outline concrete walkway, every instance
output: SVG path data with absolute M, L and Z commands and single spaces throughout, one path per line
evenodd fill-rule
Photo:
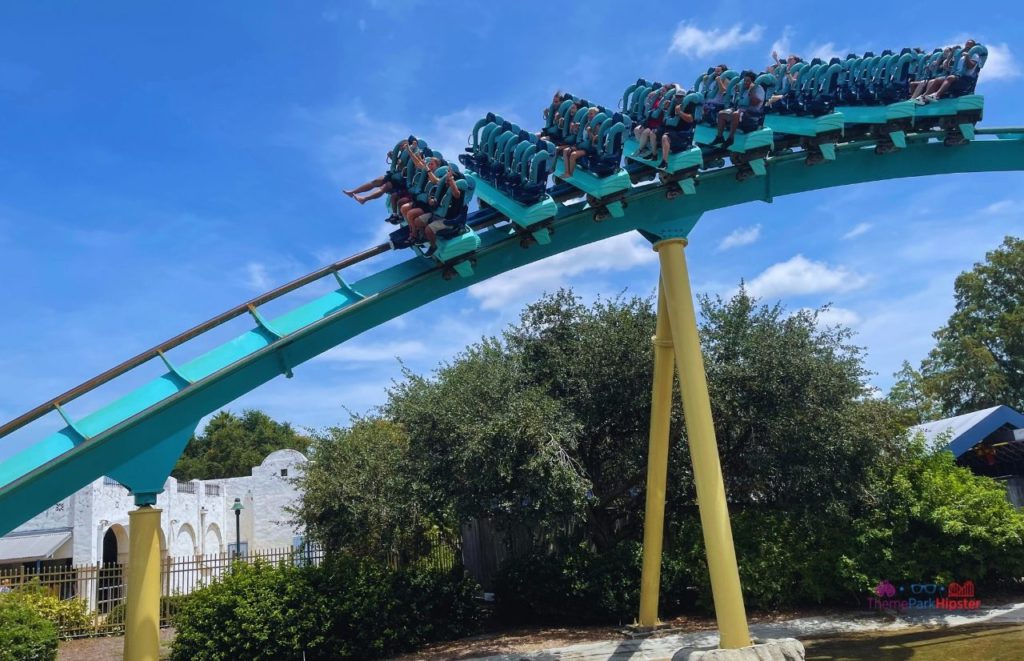
M 838 619 L 822 617 L 808 617 L 775 623 L 750 625 L 751 634 L 757 642 L 789 638 L 807 640 L 835 634 L 877 631 L 893 631 L 914 627 L 954 627 L 969 624 L 1001 624 L 1024 623 L 1024 602 L 994 607 L 984 608 L 968 613 L 951 613 L 947 611 L 925 610 L 900 613 L 866 613 L 862 616 Z M 641 661 L 671 660 L 677 651 L 717 647 L 719 635 L 715 632 L 672 634 L 642 639 L 625 639 L 580 644 L 536 652 L 479 657 L 470 661 Z

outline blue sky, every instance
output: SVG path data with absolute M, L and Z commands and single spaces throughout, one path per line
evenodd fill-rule
M 473 121 L 490 109 L 539 127 L 541 110 L 558 87 L 613 105 L 624 87 L 639 76 L 690 83 L 710 63 L 763 68 L 773 47 L 805 56 L 945 44 L 970 33 L 994 53 L 981 76 L 987 126 L 1023 125 L 1024 10 L 1009 3 L 965 13 L 961 5 L 938 0 L 925 15 L 909 4 L 859 2 L 856 11 L 823 12 L 821 3 L 771 2 L 771 12 L 753 12 L 734 2 L 698 3 L 647 2 L 640 11 L 622 3 L 373 2 L 6 4 L 0 9 L 0 262 L 0 420 L 4 420 L 257 293 L 378 242 L 386 232 L 382 202 L 361 207 L 338 192 L 382 173 L 385 149 L 412 130 L 449 154 L 459 150 Z M 1024 174 L 1012 173 L 909 180 L 830 190 L 706 215 L 691 236 L 691 273 L 698 291 L 727 294 L 744 278 L 757 294 L 793 309 L 833 303 L 832 319 L 853 326 L 883 389 L 904 358 L 916 363 L 932 345 L 931 334 L 951 312 L 953 280 L 1009 234 L 1024 235 Z M 657 276 L 655 256 L 638 236 L 608 240 L 478 285 L 375 330 L 235 402 L 230 408 L 258 407 L 302 427 L 336 424 L 380 402 L 401 358 L 414 370 L 425 371 L 482 335 L 497 332 L 529 301 L 557 285 L 571 285 L 586 296 L 652 292 Z M 110 396 L 131 385 L 130 379 L 109 388 Z M 71 411 L 85 414 L 92 402 L 84 401 Z

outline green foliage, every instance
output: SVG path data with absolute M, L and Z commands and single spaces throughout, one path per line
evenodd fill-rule
M 177 634 L 172 647 L 172 659 L 194 661 L 232 659 L 368 659 L 398 654 L 432 641 L 470 634 L 479 624 L 479 612 L 473 600 L 476 584 L 461 577 L 411 568 L 393 571 L 375 563 L 344 556 L 332 559 L 322 567 L 303 567 L 237 564 L 223 580 L 193 593 L 176 617 Z
M 921 437 L 912 440 L 898 462 L 880 468 L 872 495 L 874 506 L 863 512 L 854 523 L 861 555 L 859 565 L 867 583 L 882 578 L 893 580 L 974 580 L 976 584 L 993 583 L 1024 575 L 1024 512 L 1016 509 L 1007 499 L 1004 486 L 989 478 L 973 474 L 969 469 L 957 466 L 951 453 L 928 451 Z
M 93 620 L 87 604 L 84 600 L 77 598 L 61 599 L 48 588 L 42 585 L 37 577 L 29 582 L 4 595 L 4 598 L 21 602 L 52 623 L 61 634 L 77 633 L 92 628 Z
M 814 503 L 820 506 L 833 501 L 846 501 L 856 497 L 876 456 L 899 436 L 902 429 L 884 409 L 866 401 L 865 370 L 862 364 L 862 350 L 850 344 L 851 330 L 839 327 L 824 327 L 818 323 L 818 311 L 801 311 L 790 315 L 780 306 L 760 305 L 742 289 L 730 299 L 701 297 L 701 334 L 718 444 L 730 502 L 767 504 Z M 679 507 L 686 504 L 691 496 L 674 489 Z
M 955 281 L 956 308 L 946 324 L 935 333 L 936 345 L 921 365 L 922 389 L 939 402 L 945 415 L 956 415 L 1001 404 L 1024 410 L 1024 239 L 1007 236 L 1001 246 L 987 254 L 985 262 L 976 264 L 972 270 L 962 273 Z
M 880 580 L 920 582 L 972 579 L 982 590 L 1024 574 L 1024 514 L 1007 501 L 1002 485 L 956 465 L 950 452 L 928 452 L 919 438 L 900 447 L 898 457 L 890 457 L 877 465 L 861 501 L 846 507 L 789 506 L 782 508 L 751 506 L 732 510 L 733 533 L 746 603 L 753 608 L 764 609 L 811 604 L 845 604 L 861 602 Z M 700 605 L 710 609 L 711 596 L 701 533 L 696 513 L 675 519 L 668 545 L 666 565 L 682 569 L 683 580 L 697 587 Z
M 409 440 L 403 429 L 396 424 L 379 418 L 357 418 L 349 428 L 334 428 L 314 437 L 312 453 L 316 458 L 298 481 L 304 495 L 296 513 L 305 525 L 308 536 L 330 551 L 342 550 L 383 561 L 397 556 L 403 562 L 420 556 L 430 550 L 432 526 L 422 512 L 417 496 L 417 484 L 409 453 Z M 457 542 L 457 536 L 449 532 L 447 542 Z
M 309 439 L 299 434 L 287 423 L 276 422 L 264 413 L 256 410 L 245 410 L 240 417 L 226 411 L 218 412 L 210 421 L 202 434 L 193 437 L 172 472 L 172 476 L 180 480 L 207 479 L 248 476 L 253 466 L 258 466 L 269 453 L 282 449 L 294 449 L 304 453 L 308 450 Z
M 0 597 L 0 661 L 50 661 L 57 658 L 58 640 L 57 629 L 52 622 L 44 617 L 26 600 L 12 597 L 10 593 L 2 593 Z
M 179 612 L 190 597 L 190 594 L 176 594 L 172 595 L 162 595 L 160 598 L 160 611 L 162 615 L 166 615 L 172 623 Z M 123 626 L 125 622 L 127 610 L 127 606 L 126 602 L 121 602 L 114 606 L 107 615 L 104 621 L 107 626 L 119 625 Z
M 229 574 L 221 580 L 193 593 L 178 614 L 176 625 L 177 631 L 172 650 L 172 660 L 216 660 L 236 658 L 259 660 L 300 658 L 304 650 L 314 653 L 324 648 L 328 606 L 325 596 L 312 589 L 302 569 L 284 564 L 278 567 L 260 563 L 251 565 L 236 563 Z
M 585 544 L 578 545 L 563 553 L 553 553 L 539 550 L 512 560 L 501 571 L 496 582 L 499 616 L 508 621 L 529 621 L 547 623 L 604 624 L 623 624 L 635 621 L 640 592 L 641 544 L 635 541 L 624 541 L 602 553 Z M 681 572 L 682 568 L 666 557 L 661 578 L 660 604 L 663 612 L 675 612 L 692 601 L 687 589 L 689 577 Z
M 600 555 L 586 545 L 579 545 L 562 554 L 538 551 L 515 559 L 503 568 L 497 582 L 499 614 L 505 619 L 544 622 L 603 623 L 624 623 L 635 619 L 639 595 L 640 545 L 634 542 L 624 542 Z
M 641 519 L 630 515 L 642 507 L 647 454 L 652 364 L 651 338 L 656 318 L 652 300 L 623 296 L 586 305 L 571 292 L 561 290 L 526 307 L 518 323 L 504 333 L 508 356 L 521 362 L 526 380 L 570 415 L 575 425 L 575 442 L 567 447 L 572 461 L 590 483 L 583 529 L 585 538 L 601 552 L 637 535 Z M 672 438 L 679 438 L 683 427 L 678 401 L 673 409 Z
M 900 411 L 901 420 L 907 427 L 938 419 L 943 417 L 942 405 L 929 391 L 925 386 L 923 375 L 911 365 L 908 361 L 904 361 L 899 371 L 894 374 L 895 380 L 887 396 L 887 400 Z
M 433 380 L 406 373 L 406 379 L 393 388 L 383 412 L 405 429 L 409 439 L 409 457 L 424 510 L 451 529 L 474 516 L 550 527 L 580 514 L 588 482 L 574 460 L 577 427 L 570 412 L 528 382 L 522 363 L 494 339 L 470 347 L 452 363 L 438 370 Z

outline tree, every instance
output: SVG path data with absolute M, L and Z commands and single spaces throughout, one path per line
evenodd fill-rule
M 308 450 L 309 439 L 297 433 L 289 423 L 279 423 L 259 410 L 245 410 L 239 417 L 227 411 L 221 411 L 214 415 L 202 433 L 193 437 L 172 472 L 172 476 L 180 480 L 227 478 L 250 475 L 252 466 L 258 466 L 269 453 L 281 449 L 294 449 L 304 453 Z
M 651 342 L 656 316 L 652 300 L 635 296 L 598 300 L 588 308 L 572 291 L 561 290 L 526 307 L 518 323 L 503 333 L 508 352 L 521 360 L 527 380 L 571 414 L 577 429 L 573 459 L 589 481 L 590 491 L 586 504 L 587 538 L 603 552 L 621 540 L 637 536 L 643 519 L 636 514 L 643 508 L 647 460 L 653 355 Z M 682 416 L 678 396 L 674 401 L 671 438 L 679 439 L 682 433 Z M 681 474 L 676 451 L 672 483 L 684 488 L 688 482 Z
M 742 288 L 729 299 L 701 297 L 700 304 L 702 315 L 701 336 L 723 473 L 730 502 L 768 507 L 812 502 L 815 506 L 854 501 L 876 456 L 903 433 L 890 408 L 869 400 L 862 349 L 851 344 L 852 330 L 839 326 L 825 326 L 819 323 L 820 310 L 787 314 L 780 305 L 761 305 Z
M 576 462 L 576 424 L 572 413 L 528 382 L 521 360 L 495 339 L 490 339 L 473 346 L 436 371 L 433 379 L 405 372 L 405 379 L 392 389 L 382 413 L 404 427 L 410 441 L 409 456 L 416 480 L 423 485 L 423 506 L 436 519 L 462 524 L 472 518 L 490 518 L 506 524 L 518 523 L 545 528 L 558 527 L 578 516 L 589 483 Z
M 1001 404 L 1024 410 L 1024 239 L 1007 236 L 1000 247 L 986 254 L 985 263 L 976 263 L 972 270 L 961 274 L 955 281 L 956 308 L 947 323 L 934 334 L 936 345 L 923 362 L 921 369 L 924 391 L 939 400 L 945 415 L 956 415 Z
M 384 418 L 358 417 L 349 428 L 335 427 L 313 437 L 312 454 L 315 458 L 297 481 L 304 494 L 296 513 L 304 524 L 308 536 L 330 550 L 347 550 L 359 556 L 385 561 L 396 556 L 403 561 L 417 556 L 429 547 L 428 534 L 432 527 L 418 500 L 419 492 L 409 454 L 409 440 L 402 427 Z M 453 535 L 449 525 L 447 541 L 457 544 L 457 535 Z
M 886 399 L 900 411 L 902 420 L 908 427 L 941 418 L 943 414 L 941 403 L 926 389 L 923 375 L 911 365 L 908 361 L 904 361 L 900 370 L 894 374 L 895 380 Z

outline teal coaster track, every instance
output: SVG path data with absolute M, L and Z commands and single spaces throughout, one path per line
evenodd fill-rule
M 0 535 L 101 476 L 113 477 L 132 491 L 138 505 L 152 504 L 201 418 L 276 377 L 291 376 L 293 368 L 363 332 L 453 292 L 549 256 L 634 230 L 652 241 L 687 236 L 704 213 L 754 201 L 771 202 L 777 197 L 865 182 L 941 174 L 1024 170 L 1024 129 L 976 129 L 950 147 L 947 131 L 909 132 L 900 138 L 904 149 L 878 149 L 880 140 L 892 147 L 890 136 L 881 132 L 838 143 L 828 163 L 809 168 L 804 151 L 763 155 L 755 177 L 737 182 L 739 170 L 751 171 L 746 161 L 689 175 L 691 184 L 681 191 L 678 178 L 663 175 L 661 179 L 632 185 L 616 193 L 614 213 L 600 213 L 591 200 L 564 200 L 550 207 L 554 217 L 544 219 L 542 240 L 529 240 L 538 230 L 525 231 L 492 205 L 471 218 L 474 251 L 457 256 L 464 269 L 418 252 L 412 258 L 349 284 L 343 277 L 345 270 L 393 249 L 386 243 L 326 267 L 239 306 L 132 359 L 0 426 L 0 440 L 55 411 L 67 425 L 0 463 Z M 152 361 L 162 361 L 166 373 L 78 420 L 66 413 L 66 404 Z M 253 319 L 252 329 L 184 364 L 173 365 L 166 352 L 246 314 Z M 337 286 L 332 291 L 269 321 L 259 311 L 261 305 L 326 278 Z

